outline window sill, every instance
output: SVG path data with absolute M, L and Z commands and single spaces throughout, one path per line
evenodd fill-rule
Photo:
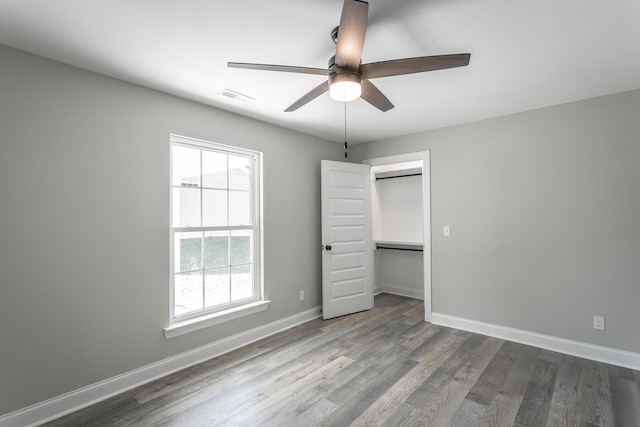
M 169 339 L 209 327 L 218 324 L 242 317 L 248 315 L 266 310 L 270 302 L 269 300 L 252 302 L 248 304 L 196 318 L 174 323 L 164 329 L 165 338 Z

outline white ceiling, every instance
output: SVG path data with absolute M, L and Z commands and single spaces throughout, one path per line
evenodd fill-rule
M 471 52 L 469 67 L 372 80 L 396 106 L 384 114 L 360 99 L 347 104 L 347 140 L 351 143 L 375 140 L 557 104 L 640 88 L 640 0 L 541 0 L 533 1 L 493 0 L 370 0 L 369 21 L 363 55 L 363 63 L 408 57 Z M 189 0 L 0 0 L 0 43 L 9 46 L 244 115 L 342 143 L 345 130 L 345 106 L 325 94 L 294 112 L 284 113 L 284 109 L 323 80 L 322 76 L 226 68 L 227 61 L 293 65 L 324 68 L 335 49 L 329 33 L 339 22 L 343 0 L 247 0 L 243 1 Z M 243 103 L 217 95 L 226 88 L 255 98 L 255 102 Z

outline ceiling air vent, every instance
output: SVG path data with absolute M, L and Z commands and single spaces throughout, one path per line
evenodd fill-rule
M 245 103 L 250 103 L 255 101 L 255 98 L 253 98 L 235 91 L 229 89 L 225 89 L 218 93 L 219 96 L 225 97 L 229 99 Z

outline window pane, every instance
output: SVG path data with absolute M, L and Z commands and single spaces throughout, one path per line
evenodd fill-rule
M 203 170 L 202 175 L 203 187 L 223 189 L 227 189 L 227 155 L 222 153 L 218 153 L 204 150 L 202 153 L 202 166 Z
M 229 265 L 229 231 L 219 231 L 217 232 L 205 232 L 204 263 L 204 268 L 208 269 L 220 267 L 225 267 Z
M 250 265 L 239 266 L 231 267 L 231 297 L 232 301 L 236 301 L 247 298 L 251 298 L 253 295 L 252 266 Z
M 250 230 L 231 231 L 231 265 L 248 264 L 252 263 L 252 231 Z
M 226 267 L 224 268 L 206 270 L 205 275 L 205 306 L 210 307 L 221 304 L 230 303 L 230 269 Z
M 200 149 L 189 148 L 177 145 L 173 145 L 172 150 L 172 186 L 200 186 Z
M 248 157 L 244 157 L 229 155 L 229 189 L 249 191 L 250 186 L 250 160 Z
M 250 196 L 249 192 L 241 191 L 229 191 L 229 225 L 251 225 L 250 216 Z
M 201 271 L 200 272 L 184 273 L 175 275 L 175 301 L 174 311 L 176 316 L 190 312 L 191 311 L 203 309 L 203 275 Z
M 202 269 L 202 232 L 187 232 L 185 233 L 176 233 L 174 249 L 175 253 L 175 271 L 176 273 L 193 271 Z
M 173 203 L 172 215 L 173 227 L 196 226 L 201 226 L 201 219 L 200 215 L 201 211 L 200 206 L 200 190 L 196 188 L 173 188 L 173 196 L 172 205 Z
M 222 190 L 205 190 L 203 192 L 203 226 L 224 226 L 228 225 L 227 216 L 227 192 Z

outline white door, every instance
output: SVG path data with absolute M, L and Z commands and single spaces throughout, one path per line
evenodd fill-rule
M 371 241 L 370 190 L 370 165 L 322 160 L 321 166 L 322 255 L 323 318 L 327 319 L 373 308 L 373 257 Z

